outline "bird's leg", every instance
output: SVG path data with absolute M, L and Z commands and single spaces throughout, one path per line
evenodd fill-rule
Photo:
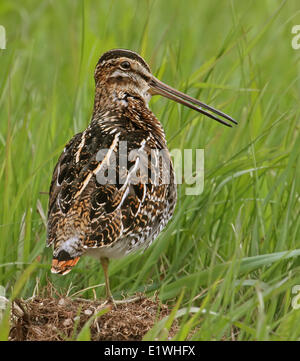
M 129 299 L 119 300 L 114 300 L 112 294 L 110 290 L 109 281 L 108 271 L 109 259 L 106 257 L 101 257 L 100 260 L 104 273 L 105 278 L 106 294 L 106 298 L 107 302 L 111 302 L 115 308 L 117 308 L 117 304 L 124 304 L 132 302 L 134 302 L 144 297 L 140 297 L 142 296 L 134 297 Z
M 110 290 L 109 281 L 108 271 L 109 259 L 106 257 L 101 257 L 100 260 L 104 273 L 105 278 L 106 296 L 107 300 L 114 303 L 114 301 Z

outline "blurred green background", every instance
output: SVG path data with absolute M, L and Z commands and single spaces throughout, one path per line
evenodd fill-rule
M 299 149 L 300 51 L 292 48 L 292 27 L 300 22 L 300 6 L 298 1 L 226 1 L 166 0 L 78 1 L 30 0 L 16 1 L 2 0 L 0 4 L 0 25 L 5 26 L 7 39 L 6 50 L 0 50 L 0 284 L 4 286 L 8 297 L 17 296 L 27 298 L 42 291 L 49 280 L 61 293 L 70 295 L 95 285 L 102 285 L 77 294 L 81 297 L 104 297 L 104 279 L 99 262 L 84 257 L 66 278 L 50 274 L 51 250 L 45 248 L 48 191 L 53 169 L 64 146 L 74 134 L 85 129 L 91 119 L 94 91 L 93 70 L 102 53 L 112 48 L 126 48 L 139 52 L 150 65 L 155 76 L 174 87 L 226 112 L 239 121 L 238 127 L 230 129 L 168 100 L 156 97 L 150 103 L 151 108 L 163 124 L 170 149 L 205 149 L 205 191 L 199 196 L 185 196 L 185 184 L 178 186 L 178 203 L 174 217 L 155 243 L 144 254 L 137 254 L 112 262 L 110 266 L 111 288 L 116 298 L 139 291 L 146 292 L 150 296 L 157 292 L 162 301 L 174 304 L 183 289 L 180 307 L 196 307 L 193 312 L 180 318 L 181 329 L 176 339 L 184 339 L 189 335 L 196 340 L 275 340 L 300 339 L 299 311 L 293 307 L 293 286 L 300 284 L 299 179 Z

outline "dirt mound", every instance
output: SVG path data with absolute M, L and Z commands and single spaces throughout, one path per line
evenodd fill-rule
M 116 308 L 106 302 L 99 300 L 73 299 L 66 297 L 61 297 L 57 298 L 51 297 L 35 297 L 26 301 L 21 299 L 13 301 L 12 310 L 12 321 L 9 339 L 14 341 L 21 340 L 57 340 L 76 340 L 80 332 L 88 320 L 90 323 L 90 330 L 91 340 L 102 340 L 135 341 L 142 340 L 143 336 L 161 319 L 170 313 L 168 306 L 160 303 L 158 299 L 152 299 L 139 295 L 134 302 L 118 304 Z M 175 321 L 169 333 L 170 338 L 176 333 L 178 326 Z

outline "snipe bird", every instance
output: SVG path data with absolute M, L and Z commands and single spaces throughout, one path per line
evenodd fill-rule
M 121 49 L 114 49 L 103 54 L 97 63 L 94 75 L 96 87 L 93 113 L 91 121 L 86 130 L 75 135 L 65 147 L 55 167 L 50 188 L 47 235 L 47 246 L 53 245 L 54 249 L 51 272 L 66 275 L 77 263 L 82 255 L 94 256 L 100 260 L 104 271 L 107 299 L 113 300 L 109 285 L 108 266 L 109 258 L 119 258 L 134 251 L 147 248 L 163 229 L 172 217 L 176 203 L 176 185 L 174 179 L 174 172 L 162 125 L 148 107 L 151 96 L 159 94 L 195 110 L 227 126 L 232 126 L 228 121 L 237 124 L 231 117 L 163 83 L 152 75 L 150 68 L 143 58 L 133 51 Z M 168 181 L 162 180 L 168 172 Z M 114 177 L 106 176 L 110 171 Z

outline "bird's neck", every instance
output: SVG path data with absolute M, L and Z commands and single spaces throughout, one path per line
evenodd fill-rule
M 103 87 L 96 90 L 93 115 L 92 120 L 97 120 L 102 123 L 103 119 L 103 114 L 107 114 L 110 118 L 110 128 L 115 121 L 116 127 L 120 127 L 127 131 L 139 129 L 152 134 L 157 138 L 164 147 L 166 146 L 165 134 L 161 124 L 149 108 L 148 103 L 149 99 L 146 99 L 139 94 L 132 92 L 128 93 L 123 91 L 116 91 L 116 89 L 108 89 Z
M 142 103 L 146 107 L 148 107 L 148 103 L 151 97 L 148 91 L 150 87 L 137 86 L 133 81 L 127 82 L 126 83 L 126 78 L 121 85 L 115 81 L 109 81 L 97 82 L 96 85 L 95 94 L 94 111 L 102 110 L 114 110 L 118 109 L 122 110 L 128 107 L 128 98 L 133 98 Z

